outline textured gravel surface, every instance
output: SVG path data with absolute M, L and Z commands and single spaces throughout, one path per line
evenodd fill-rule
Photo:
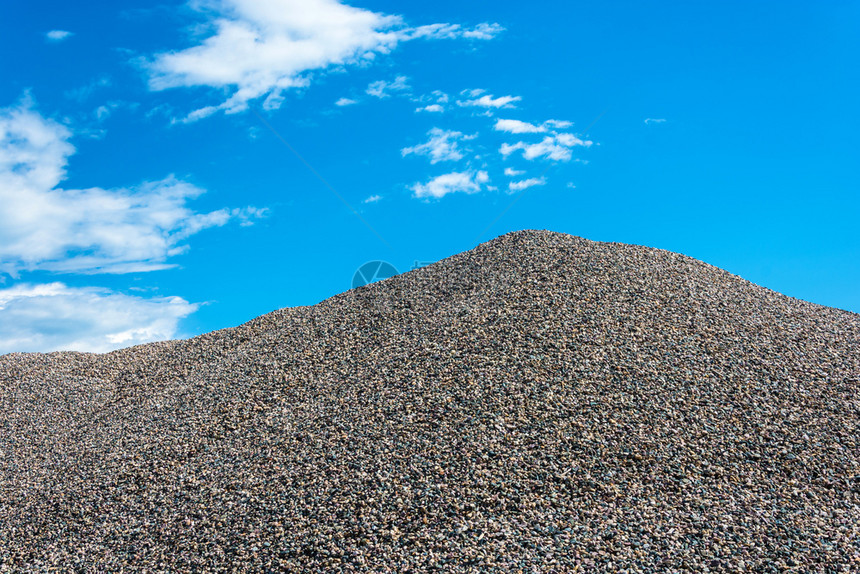
M 0 571 L 297 572 L 682 572 L 860 572 L 860 315 L 791 299 L 686 256 L 642 247 L 594 242 L 551 232 L 517 232 L 419 270 L 334 297 L 315 306 L 276 311 L 241 326 L 187 340 L 146 345 L 106 354 L 16 354 L 0 357 Z

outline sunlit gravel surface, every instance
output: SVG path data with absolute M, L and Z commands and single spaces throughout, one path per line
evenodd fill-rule
M 104 355 L 66 353 L 0 356 L 0 572 L 709 572 L 858 572 L 860 562 L 860 315 L 791 299 L 686 256 L 642 247 L 594 242 L 551 232 L 516 232 L 422 269 L 337 296 L 315 306 L 277 311 L 241 326 L 183 341 L 144 345 Z

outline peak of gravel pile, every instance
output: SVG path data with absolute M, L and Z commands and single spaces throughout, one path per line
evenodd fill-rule
M 860 571 L 860 315 L 789 298 L 682 255 L 636 246 L 593 242 L 561 234 L 529 231 L 506 235 L 439 263 L 305 307 L 281 310 L 236 327 L 185 340 L 139 346 L 104 355 L 66 353 L 0 356 L 0 571 L 297 572 L 469 572 Z

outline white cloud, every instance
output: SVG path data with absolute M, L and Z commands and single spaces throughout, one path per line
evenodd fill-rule
M 495 131 L 502 131 L 515 134 L 524 133 L 544 133 L 553 128 L 558 128 L 560 129 L 569 127 L 573 125 L 571 122 L 558 120 L 547 120 L 540 125 L 536 125 L 518 120 L 510 119 L 498 119 L 494 127 Z
M 465 89 L 460 92 L 461 95 L 467 96 L 471 98 L 476 98 L 486 93 L 486 90 L 482 89 Z
M 467 140 L 474 139 L 476 135 L 469 136 L 457 131 L 448 131 L 437 128 L 432 128 L 428 133 L 429 139 L 426 143 L 415 146 L 403 148 L 401 152 L 403 156 L 412 154 L 429 156 L 431 160 L 431 164 L 435 164 L 441 161 L 454 161 L 462 159 L 463 155 L 457 142 Z
M 380 195 L 372 195 L 364 199 L 362 203 L 366 204 L 373 203 L 380 201 L 384 197 Z
M 101 105 L 95 110 L 95 114 L 97 121 L 101 122 L 109 118 L 112 112 L 111 108 L 105 105 Z
M 454 24 L 434 24 L 412 28 L 406 26 L 401 18 L 346 5 L 336 0 L 203 0 L 190 3 L 202 14 L 213 15 L 210 22 L 196 30 L 212 30 L 202 41 L 185 49 L 160 53 L 143 63 L 149 74 L 149 87 L 156 91 L 170 88 L 205 86 L 228 91 L 231 95 L 216 108 L 231 113 L 246 109 L 250 101 L 266 96 L 265 105 L 274 109 L 280 105 L 285 91 L 308 86 L 310 72 L 336 67 L 365 64 L 374 60 L 377 55 L 390 53 L 400 42 L 418 39 L 491 39 L 503 29 L 496 24 L 485 23 L 470 29 Z
M 539 133 L 547 131 L 545 126 L 538 126 L 518 120 L 508 119 L 499 119 L 493 128 L 497 131 L 503 131 L 516 134 L 525 133 Z
M 416 108 L 415 112 L 423 112 L 440 113 L 444 111 L 444 105 L 449 102 L 449 95 L 439 90 L 435 90 L 430 94 L 413 98 L 413 102 L 428 104 L 423 106 Z
M 478 107 L 499 109 L 500 108 L 514 108 L 513 103 L 521 100 L 520 96 L 502 96 L 494 99 L 490 93 L 479 97 L 474 97 L 485 92 L 482 90 L 469 90 L 468 95 L 474 99 L 460 100 L 456 104 L 465 107 Z
M 436 100 L 437 103 L 443 104 L 448 103 L 450 97 L 446 93 L 439 90 L 433 90 L 432 95 Z
M 505 28 L 496 23 L 482 23 L 472 29 L 462 29 L 462 37 L 469 39 L 490 40 L 505 30 Z
M 511 177 L 515 177 L 521 175 L 525 173 L 525 171 L 516 170 L 512 168 L 508 167 L 509 168 L 505 168 L 504 173 L 507 176 Z
M 647 125 L 654 124 L 658 124 L 665 123 L 667 120 L 664 118 L 646 118 L 643 122 Z
M 103 76 L 85 85 L 74 89 L 68 90 L 63 94 L 69 98 L 79 102 L 83 102 L 89 98 L 92 94 L 98 90 L 110 87 L 112 84 L 112 80 L 107 76 Z
M 179 320 L 193 313 L 198 306 L 178 297 L 142 298 L 93 287 L 73 288 L 61 283 L 40 284 L 22 284 L 0 290 L 0 354 L 12 352 L 45 352 L 61 350 L 104 352 L 133 345 L 176 337 Z
M 441 113 L 445 111 L 442 105 L 436 104 L 432 104 L 422 107 L 416 108 L 415 112 L 420 112 L 422 111 L 434 113 Z
M 546 181 L 542 176 L 541 178 L 532 178 L 520 181 L 510 182 L 508 187 L 509 191 L 513 192 L 523 190 L 534 186 L 538 186 L 545 185 Z
M 46 33 L 46 40 L 53 42 L 60 42 L 72 36 L 73 34 L 72 32 L 63 30 L 52 30 Z
M 220 226 L 233 219 L 247 222 L 263 213 L 257 209 L 236 210 L 222 209 L 208 213 L 196 213 L 187 206 L 188 201 L 203 193 L 202 189 L 172 177 L 124 189 L 63 189 L 58 186 L 65 177 L 66 164 L 75 149 L 68 141 L 72 135 L 68 128 L 39 114 L 26 99 L 16 106 L 0 109 L 0 273 L 16 274 L 22 270 L 42 270 L 72 272 L 99 272 L 122 273 L 166 268 L 166 259 L 188 248 L 182 241 L 205 228 Z
M 532 160 L 541 157 L 545 157 L 557 161 L 569 161 L 572 156 L 571 148 L 577 146 L 590 147 L 593 142 L 581 140 L 572 134 L 565 133 L 561 133 L 545 137 L 540 143 L 529 144 L 521 141 L 514 144 L 503 143 L 499 151 L 503 156 L 507 156 L 518 150 L 522 150 L 524 159 Z
M 405 92 L 410 90 L 410 86 L 408 84 L 408 78 L 405 76 L 399 76 L 390 82 L 381 80 L 371 83 L 366 90 L 367 94 L 381 99 L 390 97 L 392 92 Z
M 580 146 L 589 147 L 594 143 L 589 140 L 582 140 L 574 135 L 569 133 L 560 133 L 555 135 L 555 141 L 560 144 L 567 147 Z
M 471 194 L 481 191 L 481 187 L 489 181 L 489 177 L 486 171 L 479 171 L 477 172 L 455 172 L 441 175 L 431 180 L 425 184 L 414 184 L 413 189 L 415 198 L 441 198 L 450 193 L 461 192 Z
M 135 103 L 118 100 L 107 101 L 104 105 L 99 106 L 94 110 L 93 114 L 98 122 L 103 122 L 112 116 L 115 111 L 123 109 L 135 109 L 139 106 Z
M 357 101 L 353 99 L 343 97 L 339 99 L 335 102 L 335 106 L 341 107 L 353 105 L 357 103 Z
M 215 106 L 207 106 L 190 112 L 186 117 L 179 120 L 173 120 L 173 123 L 192 123 L 212 115 L 217 112 L 219 108 Z
M 179 87 L 206 86 L 218 88 L 233 88 L 232 96 L 216 108 L 232 112 L 244 110 L 250 100 L 266 96 L 275 104 L 285 90 L 308 85 L 306 72 L 370 59 L 375 53 L 386 53 L 396 46 L 398 37 L 393 28 L 400 24 L 400 19 L 341 4 L 334 0 L 216 0 L 214 7 L 217 15 L 211 23 L 214 33 L 199 44 L 183 50 L 158 54 L 148 66 L 150 74 L 150 87 L 155 90 Z M 213 7 L 211 2 L 198 6 Z
M 505 30 L 503 27 L 495 23 L 483 23 L 471 29 L 465 28 L 458 24 L 439 23 L 421 26 L 402 32 L 400 37 L 404 40 L 408 40 L 420 38 L 429 39 L 471 39 L 488 40 L 492 39 Z

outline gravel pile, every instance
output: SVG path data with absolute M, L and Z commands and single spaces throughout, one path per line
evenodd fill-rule
M 644 247 L 593 242 L 548 231 L 515 232 L 430 266 L 334 297 L 315 306 L 280 310 L 233 328 L 182 341 L 144 345 L 106 354 L 16 354 L 0 357 L 0 571 L 294 572 L 742 572 L 860 572 L 860 315 L 792 299 L 685 256 Z

